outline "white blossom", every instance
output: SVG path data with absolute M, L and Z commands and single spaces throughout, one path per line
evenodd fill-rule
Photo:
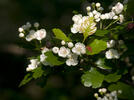
M 37 40 L 41 40 L 46 37 L 46 30 L 44 29 L 39 29 L 41 30 L 37 30 L 37 32 L 35 34 Z
M 81 14 L 77 14 L 79 15 L 74 15 L 72 18 L 72 20 L 76 23 L 77 23 L 81 20 L 82 16 Z
M 94 16 L 92 12 L 89 12 L 87 13 L 89 17 L 93 17 Z
M 71 48 L 75 45 L 71 42 L 69 42 L 68 45 L 69 48 Z
M 26 25 L 27 29 L 31 28 L 31 26 L 32 26 L 30 22 L 27 22 Z
M 26 69 L 26 71 L 30 71 L 36 69 L 38 67 L 39 63 L 38 59 L 32 59 L 30 60 L 31 64 L 30 63 Z
M 111 48 L 115 46 L 115 40 L 109 40 L 111 41 L 107 42 L 107 48 Z
M 84 44 L 82 43 L 77 43 L 76 42 L 75 47 L 72 48 L 72 52 L 78 55 L 85 54 L 86 52 L 86 48 Z
M 71 66 L 76 66 L 78 63 L 78 59 L 77 61 L 78 56 L 75 54 L 69 54 L 71 55 L 67 57 L 69 58 L 66 60 L 66 65 Z
M 124 7 L 122 3 L 118 2 L 112 9 L 112 11 L 113 11 L 117 14 L 119 14 L 123 11 Z
M 76 21 L 78 20 L 74 20 L 74 24 L 72 28 L 71 27 L 71 32 L 74 33 L 74 34 L 79 32 L 80 33 L 84 33 L 88 27 L 90 29 L 92 27 L 93 27 L 89 32 L 88 31 L 89 35 L 91 35 L 96 32 L 97 27 L 96 29 L 95 25 L 96 27 L 96 23 L 95 23 L 93 18 L 89 16 L 85 16 L 77 18 L 80 20 Z M 80 15 L 76 15 L 74 16 L 78 16 Z
M 53 47 L 52 49 L 53 53 L 57 54 L 59 52 L 59 48 L 57 47 Z
M 24 33 L 20 33 L 19 36 L 20 38 L 24 37 Z
M 61 45 L 65 45 L 66 43 L 63 39 L 61 42 Z
M 115 20 L 119 18 L 116 14 L 113 18 Z
M 119 19 L 120 23 L 123 23 L 124 19 L 124 17 L 121 13 L 119 16 Z
M 40 62 L 44 65 L 46 66 L 49 65 L 51 66 L 46 60 L 47 57 L 43 52 L 40 56 Z
M 46 47 L 43 47 L 41 51 L 42 53 L 43 54 L 49 51 L 50 50 Z
M 96 3 L 96 7 L 100 7 L 102 5 L 100 3 Z
M 35 28 L 38 28 L 39 27 L 39 23 L 37 22 L 35 22 L 34 25 Z
M 61 47 L 58 53 L 59 56 L 65 58 L 66 58 L 69 53 L 70 53 L 70 49 L 66 48 L 64 47 L 65 46 Z
M 104 14 L 103 14 L 99 17 L 103 20 L 106 18 Z
M 95 16 L 98 12 L 95 10 L 93 10 L 92 14 L 93 13 Z
M 18 30 L 20 33 L 24 31 L 24 30 L 21 26 Z
M 26 40 L 29 41 L 30 41 L 36 38 L 35 33 L 34 29 L 33 31 L 32 29 L 26 37 Z
M 88 5 L 86 8 L 87 11 L 90 11 L 91 9 L 90 5 L 89 7 Z
M 106 51 L 105 55 L 107 59 L 119 59 L 120 56 L 118 52 L 116 51 L 118 50 L 110 49 L 107 51 Z

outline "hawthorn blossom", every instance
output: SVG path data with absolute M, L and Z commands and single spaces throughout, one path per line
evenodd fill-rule
M 107 51 L 106 51 L 105 55 L 107 59 L 119 59 L 120 56 L 118 52 L 116 51 L 118 50 L 110 49 Z
M 115 46 L 115 40 L 109 40 L 111 41 L 107 42 L 107 48 L 111 48 Z
M 37 37 L 35 35 L 35 30 L 31 30 L 27 36 L 26 35 L 26 40 L 29 42 Z
M 19 36 L 20 38 L 24 37 L 24 33 L 20 33 Z
M 59 56 L 65 58 L 67 57 L 68 54 L 69 56 L 70 50 L 69 48 L 65 48 L 64 46 L 62 47 L 61 47 L 58 53 Z
M 53 53 L 57 54 L 59 52 L 59 48 L 57 47 L 53 47 L 52 49 Z
M 76 66 L 78 63 L 78 59 L 77 61 L 78 56 L 75 54 L 70 54 L 69 53 L 68 58 L 66 61 L 66 65 L 71 66 Z
M 36 37 L 34 37 L 38 40 L 41 40 L 46 37 L 46 30 L 44 29 L 39 29 L 41 30 L 37 30 L 37 32 L 35 34 Z
M 112 9 L 112 11 L 113 11 L 117 14 L 119 14 L 123 11 L 124 7 L 122 3 L 118 2 Z
M 71 42 L 69 42 L 68 45 L 69 48 L 71 48 L 75 45 Z
M 79 42 L 74 45 L 76 46 L 72 48 L 72 52 L 78 55 L 85 54 L 86 52 L 86 48 L 84 44 Z
M 30 60 L 31 64 L 30 63 L 26 69 L 26 71 L 31 71 L 37 68 L 40 62 L 39 63 L 38 59 L 32 59 Z
M 96 23 L 94 22 L 94 18 L 89 16 L 85 16 L 81 17 L 83 16 L 79 14 L 79 15 L 72 16 L 74 17 L 72 18 L 74 22 L 72 29 L 71 27 L 71 32 L 75 34 L 79 32 L 79 33 L 83 33 L 89 30 L 91 30 L 87 33 L 90 35 L 91 35 L 96 32 L 97 27 L 96 29 L 95 25 L 96 27 Z

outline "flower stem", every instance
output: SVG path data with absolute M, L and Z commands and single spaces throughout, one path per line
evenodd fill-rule
M 116 20 L 115 21 L 110 23 L 105 29 L 107 29 L 118 21 L 120 20 L 118 19 Z

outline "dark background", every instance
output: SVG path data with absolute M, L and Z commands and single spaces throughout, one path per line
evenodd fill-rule
M 38 80 L 34 80 L 26 85 L 20 88 L 18 88 L 18 86 L 20 82 L 23 78 L 26 72 L 25 69 L 28 63 L 26 58 L 30 56 L 30 52 L 17 46 L 16 43 L 18 41 L 18 31 L 17 31 L 19 27 L 29 21 L 29 22 L 33 23 L 37 21 L 41 24 L 41 26 L 45 28 L 46 30 L 51 31 L 51 29 L 56 27 L 62 29 L 63 31 L 70 32 L 70 26 L 73 24 L 71 18 L 72 20 L 73 13 L 71 13 L 75 10 L 81 13 L 82 11 L 85 15 L 86 11 L 85 8 L 90 3 L 94 1 L 97 2 L 101 2 L 106 9 L 113 1 L 114 0 L 88 0 L 89 2 L 85 0 L 0 0 L 0 100 L 84 100 L 89 99 L 87 100 L 91 100 L 94 98 L 89 98 L 90 94 L 90 92 L 89 88 L 85 88 L 81 85 L 80 81 L 80 77 L 79 74 L 71 73 L 67 73 L 63 75 L 58 74 L 50 76 L 47 82 L 45 87 L 43 88 L 42 88 L 36 84 Z M 130 19 L 133 18 L 134 13 L 133 8 L 134 10 L 134 0 L 130 0 L 128 6 L 129 7 L 127 12 Z

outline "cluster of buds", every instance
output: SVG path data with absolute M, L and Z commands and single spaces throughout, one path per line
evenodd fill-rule
M 106 88 L 101 88 L 103 89 L 99 89 L 98 92 L 99 93 L 94 93 L 94 97 L 98 100 L 118 100 L 118 96 L 117 98 L 118 94 L 120 94 L 123 92 L 121 90 L 115 91 L 111 91 L 113 92 L 108 93 Z

